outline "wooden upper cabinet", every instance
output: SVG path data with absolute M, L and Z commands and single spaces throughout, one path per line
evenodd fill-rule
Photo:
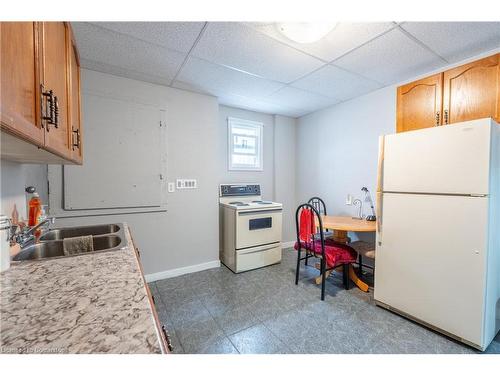
M 444 125 L 490 117 L 500 123 L 500 53 L 446 71 L 399 87 L 397 91 L 397 132 L 419 129 L 437 125 Z
M 69 50 L 68 53 L 70 57 L 69 60 L 69 67 L 68 71 L 69 75 L 68 80 L 70 84 L 69 122 L 71 133 L 71 159 L 81 165 L 83 156 L 82 143 L 81 109 L 80 88 L 80 68 L 79 55 L 71 28 L 70 29 L 70 36 L 68 46 Z
M 408 131 L 440 125 L 441 115 L 442 77 L 441 73 L 398 87 L 397 92 L 397 132 Z
M 45 124 L 46 129 L 45 142 L 45 148 L 64 157 L 71 158 L 71 136 L 69 126 L 69 120 L 68 103 L 69 97 L 68 70 L 69 64 L 68 47 L 69 29 L 67 24 L 63 22 L 43 22 L 41 25 L 41 40 L 42 66 L 41 73 L 44 92 L 52 91 L 53 97 L 57 104 L 58 109 L 56 114 L 52 114 L 55 121 L 47 121 Z
M 39 97 L 40 93 L 38 71 L 38 22 L 0 22 L 1 43 L 0 52 L 0 119 L 2 129 L 17 136 L 27 140 L 39 146 L 44 146 L 44 133 L 39 115 L 40 107 Z
M 444 124 L 448 124 L 488 117 L 493 117 L 498 123 L 500 120 L 500 70 L 499 59 L 500 53 L 444 72 L 443 118 Z

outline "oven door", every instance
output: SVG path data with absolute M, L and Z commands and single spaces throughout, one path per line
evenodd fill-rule
M 249 211 L 243 211 L 237 212 L 236 229 L 236 249 L 240 249 L 273 243 L 281 241 L 282 223 L 282 208 L 278 209 L 274 209 Z

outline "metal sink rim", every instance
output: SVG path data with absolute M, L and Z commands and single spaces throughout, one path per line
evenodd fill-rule
M 123 225 L 119 223 L 112 223 L 108 224 L 102 224 L 82 226 L 64 227 L 58 227 L 50 229 L 40 237 L 39 242 L 44 242 L 62 240 L 65 238 L 73 238 L 70 236 L 62 238 L 47 239 L 46 237 L 52 233 L 59 231 L 71 230 L 80 229 L 94 228 L 110 226 L 115 226 L 119 229 L 117 231 L 98 234 L 90 234 L 94 237 L 104 236 L 111 235 L 118 235 L 119 233 L 123 233 Z M 78 236 L 72 236 L 75 237 L 80 237 Z
M 118 245 L 110 248 L 106 248 L 99 250 L 95 250 L 91 252 L 68 255 L 64 255 L 48 257 L 44 257 L 32 259 L 15 259 L 21 254 L 26 254 L 27 251 L 31 251 L 32 248 L 36 246 L 45 246 L 42 244 L 58 243 L 62 243 L 64 239 L 54 240 L 45 240 L 30 244 L 23 249 L 11 259 L 11 262 L 19 263 L 30 262 L 38 262 L 42 261 L 59 259 L 63 258 L 67 258 L 90 255 L 94 254 L 126 249 L 128 247 L 128 243 L 124 234 L 123 224 L 119 223 L 114 223 L 110 224 L 102 224 L 105 225 L 115 225 L 119 228 L 117 232 L 98 235 L 92 236 L 96 238 L 109 237 L 118 237 L 120 241 Z M 79 228 L 83 226 L 78 226 L 76 227 L 66 227 L 54 228 L 54 230 L 62 229 Z M 91 227 L 90 225 L 85 227 Z

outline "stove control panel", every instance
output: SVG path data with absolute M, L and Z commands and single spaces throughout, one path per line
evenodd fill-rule
M 261 195 L 261 190 L 259 184 L 221 184 L 220 187 L 220 197 L 239 196 L 248 196 Z

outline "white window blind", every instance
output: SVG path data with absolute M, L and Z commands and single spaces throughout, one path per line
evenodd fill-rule
M 229 170 L 250 171 L 259 171 L 263 170 L 263 124 L 258 122 L 228 117 L 228 160 Z

